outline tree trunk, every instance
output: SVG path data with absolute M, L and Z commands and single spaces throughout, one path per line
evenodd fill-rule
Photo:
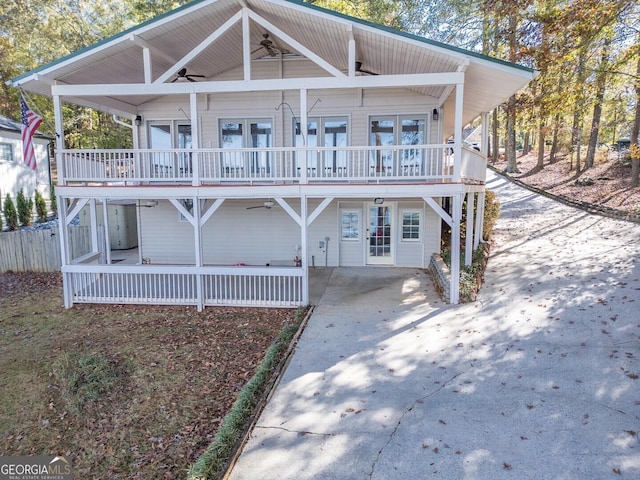
M 493 110 L 492 119 L 492 163 L 496 163 L 498 159 L 499 155 L 499 146 L 498 129 L 499 125 L 498 120 L 498 110 L 497 108 Z
M 577 96 L 574 109 L 570 150 L 570 159 L 571 157 L 570 172 L 573 168 L 573 155 L 576 154 L 576 165 L 577 173 L 580 174 L 580 149 L 582 130 L 582 122 L 584 106 L 584 93 L 583 91 L 585 78 L 586 74 L 584 65 L 586 53 L 584 48 L 580 50 L 577 68 L 577 75 L 575 85 L 576 90 L 577 88 Z
M 539 122 L 538 135 L 538 140 L 537 167 L 539 169 L 543 169 L 544 167 L 545 140 L 545 127 L 544 120 L 541 118 Z
M 508 100 L 506 114 L 506 148 L 505 152 L 507 163 L 505 172 L 510 173 L 519 173 L 516 156 L 516 134 L 515 130 L 516 126 L 516 96 L 512 95 Z M 517 24 L 518 20 L 516 16 L 515 12 L 510 12 L 509 17 L 508 44 L 509 42 L 509 58 L 512 62 L 516 60 L 517 42 Z
M 530 134 L 531 134 L 530 130 L 527 130 L 524 135 L 523 144 L 523 155 L 525 155 L 529 153 L 532 149 L 530 138 Z
M 603 48 L 601 61 L 596 78 L 596 94 L 593 112 L 591 131 L 589 139 L 587 155 L 586 154 L 584 165 L 585 170 L 593 167 L 594 163 L 598 140 L 600 122 L 602 114 L 602 105 L 604 98 L 606 87 L 608 59 L 609 59 L 609 51 L 610 39 L 606 38 Z
M 508 173 L 518 173 L 520 172 L 517 166 L 516 149 L 515 121 L 516 111 L 516 98 L 513 94 L 508 100 L 506 116 L 507 120 L 506 147 L 505 152 L 507 164 L 505 170 Z
M 631 144 L 639 145 L 640 121 L 640 57 L 638 61 L 636 73 L 637 74 L 635 87 L 636 97 L 635 118 L 632 126 L 631 139 Z M 632 159 L 632 186 L 636 187 L 640 185 L 640 158 L 633 156 Z M 640 33 L 638 39 L 640 42 Z
M 552 164 L 556 162 L 556 156 L 558 145 L 558 138 L 561 118 L 560 120 L 560 114 L 556 113 L 554 120 L 554 124 L 552 138 L 552 144 L 549 159 L 549 163 Z

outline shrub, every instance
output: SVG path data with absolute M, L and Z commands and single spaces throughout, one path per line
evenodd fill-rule
M 496 194 L 490 190 L 486 190 L 485 195 L 484 217 L 483 222 L 484 222 L 483 229 L 483 241 L 489 241 L 492 237 L 494 227 L 500 215 L 500 204 Z
M 36 189 L 35 196 L 35 205 L 38 218 L 38 222 L 42 223 L 47 220 L 47 210 L 46 203 L 41 193 Z
M 17 212 L 19 221 L 22 225 L 26 226 L 31 225 L 32 221 L 33 213 L 33 199 L 25 197 L 23 190 L 24 189 L 20 189 L 17 196 Z
M 7 193 L 4 204 L 3 211 L 7 225 L 7 226 L 10 231 L 18 229 L 18 218 L 16 209 L 13 201 L 9 193 Z
M 50 208 L 52 212 L 54 217 L 57 217 L 57 202 L 55 192 L 55 184 L 51 183 L 50 194 Z

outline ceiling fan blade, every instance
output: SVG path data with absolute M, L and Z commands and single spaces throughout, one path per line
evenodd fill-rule
M 252 209 L 263 208 L 267 208 L 267 207 L 263 205 L 258 205 L 260 206 L 256 206 L 246 207 L 246 209 Z
M 189 77 L 204 78 L 207 76 L 203 75 L 195 74 L 190 74 L 186 76 Z

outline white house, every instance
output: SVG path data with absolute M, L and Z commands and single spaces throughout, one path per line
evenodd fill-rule
M 23 161 L 23 150 L 21 138 L 21 124 L 0 115 L 0 203 L 4 202 L 7 192 L 16 201 L 17 194 L 22 188 L 26 197 L 34 199 L 36 190 L 40 192 L 45 199 L 49 199 L 51 180 L 50 167 L 49 148 L 52 138 L 44 134 L 36 133 L 33 138 L 33 143 L 37 164 L 37 170 L 30 169 Z
M 452 260 L 451 303 L 458 302 L 460 235 L 463 202 L 483 208 L 486 156 L 462 145 L 463 126 L 490 111 L 529 82 L 536 73 L 530 69 L 376 25 L 293 0 L 199 0 L 12 80 L 12 84 L 31 92 L 53 97 L 58 138 L 57 153 L 59 184 L 57 190 L 60 221 L 65 227 L 82 211 L 95 233 L 106 220 L 110 203 L 134 207 L 139 250 L 136 265 L 112 263 L 108 246 L 94 233 L 92 254 L 72 259 L 65 229 L 61 228 L 65 305 L 84 302 L 214 305 L 298 306 L 308 303 L 308 272 L 311 267 L 369 265 L 427 267 L 433 254 L 440 251 L 441 222 L 451 225 Z M 62 142 L 63 102 L 92 107 L 112 114 L 131 125 L 135 148 L 115 150 L 68 150 Z M 481 238 L 482 215 L 467 214 L 466 261 Z

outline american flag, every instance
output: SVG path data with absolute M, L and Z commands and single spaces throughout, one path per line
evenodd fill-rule
M 25 164 L 34 170 L 36 170 L 37 166 L 35 154 L 32 141 L 33 137 L 42 121 L 40 117 L 29 108 L 23 96 L 20 95 L 22 119 L 22 127 L 21 136 L 23 147 L 23 156 Z

